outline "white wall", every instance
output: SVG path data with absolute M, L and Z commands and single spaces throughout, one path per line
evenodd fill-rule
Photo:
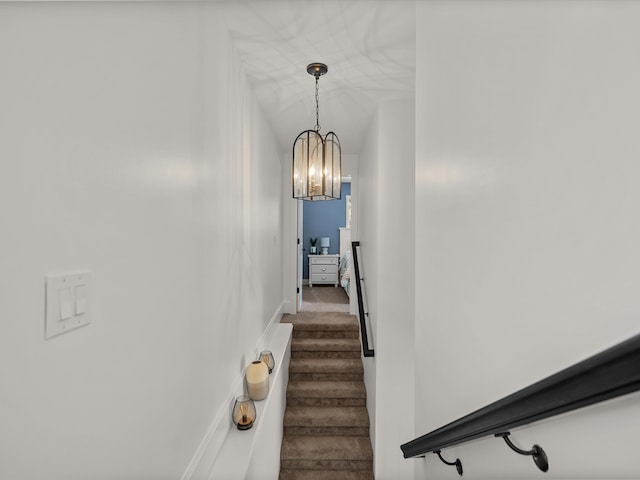
M 368 301 L 368 309 L 372 327 L 375 358 L 364 358 L 369 413 L 372 420 L 372 440 L 374 448 L 376 478 L 383 480 L 413 477 L 414 464 L 403 459 L 399 445 L 414 437 L 414 343 L 413 339 L 414 317 L 414 257 L 414 145 L 414 99 L 385 102 L 380 106 L 376 117 L 371 125 L 359 169 L 360 190 L 359 197 L 359 214 L 362 266 Z
M 640 4 L 633 2 L 564 2 L 439 1 L 418 4 L 416 139 L 416 352 L 416 417 L 419 436 L 640 332 L 638 293 L 640 258 L 639 190 L 637 186 L 639 167 L 640 58 L 636 53 L 640 38 Z M 523 448 L 538 442 L 549 455 L 550 469 L 545 478 L 638 478 L 640 471 L 636 457 L 640 397 L 636 394 L 515 431 L 511 438 Z M 534 478 L 540 475 L 531 460 L 512 453 L 501 440 L 490 438 L 445 450 L 445 457 L 462 459 L 465 479 Z M 419 461 L 415 478 L 458 478 L 456 472 L 433 456 Z
M 378 215 L 379 205 L 378 195 L 379 173 L 379 112 L 377 112 L 370 126 L 361 152 L 358 169 L 357 216 L 357 236 L 352 230 L 352 239 L 360 241 L 360 248 L 361 256 L 358 257 L 360 274 L 367 281 L 364 286 L 369 316 L 372 328 L 369 342 L 374 348 L 377 337 L 378 263 L 379 239 L 378 235 L 379 225 Z M 376 424 L 376 357 L 363 358 L 364 370 L 364 380 L 367 392 L 367 407 L 370 419 L 370 434 L 375 454 Z M 357 299 L 357 292 L 355 283 L 351 288 L 353 298 Z M 352 193 L 352 201 L 356 195 Z
M 415 394 L 414 381 L 415 362 L 414 349 L 414 252 L 415 248 L 414 223 L 415 120 L 414 99 L 383 103 L 380 108 L 379 119 L 380 164 L 378 189 L 380 193 L 378 206 L 379 224 L 377 327 L 375 335 L 377 388 L 376 395 L 376 478 L 380 480 L 410 478 L 414 470 L 413 464 L 404 460 L 399 445 L 412 438 L 415 432 L 414 405 Z
M 0 244 L 0 318 L 0 479 L 177 479 L 182 474 L 216 413 L 228 409 L 227 395 L 254 352 L 256 343 L 281 308 L 282 286 L 271 279 L 281 277 L 281 156 L 235 62 L 220 6 L 172 3 L 1 3 L 0 8 L 0 57 L 3 63 L 0 96 L 0 165 L 0 217 L 3 223 Z M 47 341 L 43 339 L 44 275 L 86 269 L 93 273 L 93 324 Z

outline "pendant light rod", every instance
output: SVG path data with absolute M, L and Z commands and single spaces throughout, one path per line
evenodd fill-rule
M 316 111 L 316 124 L 314 128 L 316 132 L 320 132 L 321 128 L 320 124 L 319 123 L 319 81 L 318 83 L 319 76 L 315 76 L 315 89 Z
M 315 89 L 316 111 L 316 124 L 314 128 L 316 132 L 320 131 L 321 127 L 319 123 L 319 77 L 327 73 L 328 72 L 328 68 L 326 64 L 315 62 L 317 63 L 312 63 L 307 66 L 307 72 L 315 77 Z

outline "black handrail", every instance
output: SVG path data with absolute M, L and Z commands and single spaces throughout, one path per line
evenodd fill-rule
M 475 439 L 491 435 L 504 436 L 510 429 L 617 397 L 640 389 L 640 334 L 602 352 L 518 391 L 508 396 L 401 446 L 405 458 L 420 456 Z
M 374 357 L 374 350 L 369 347 L 369 344 L 366 326 L 365 317 L 369 314 L 364 312 L 363 297 L 361 283 L 365 280 L 360 275 L 357 252 L 357 247 L 361 246 L 359 241 L 352 241 L 352 254 L 354 270 L 356 281 L 356 287 L 357 291 L 359 315 L 361 335 L 362 347 L 363 355 L 366 357 Z

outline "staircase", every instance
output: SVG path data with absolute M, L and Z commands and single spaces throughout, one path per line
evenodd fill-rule
M 363 365 L 361 361 L 358 320 L 347 313 L 327 312 L 302 312 L 295 315 L 285 315 L 281 321 L 293 323 L 293 333 L 282 446 L 280 480 L 373 480 L 373 454 L 369 436 L 369 418 L 366 406 L 366 392 L 363 380 Z

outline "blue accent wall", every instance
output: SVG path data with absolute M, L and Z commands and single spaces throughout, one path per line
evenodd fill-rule
M 304 249 L 303 278 L 308 279 L 308 257 L 310 244 L 309 238 L 318 238 L 316 245 L 318 253 L 321 253 L 320 242 L 320 237 L 329 237 L 330 241 L 329 254 L 339 254 L 340 245 L 339 232 L 339 227 L 345 227 L 346 217 L 346 195 L 351 195 L 351 183 L 342 183 L 341 200 L 335 200 L 311 202 L 307 201 L 303 202 L 303 236 L 302 240 Z

